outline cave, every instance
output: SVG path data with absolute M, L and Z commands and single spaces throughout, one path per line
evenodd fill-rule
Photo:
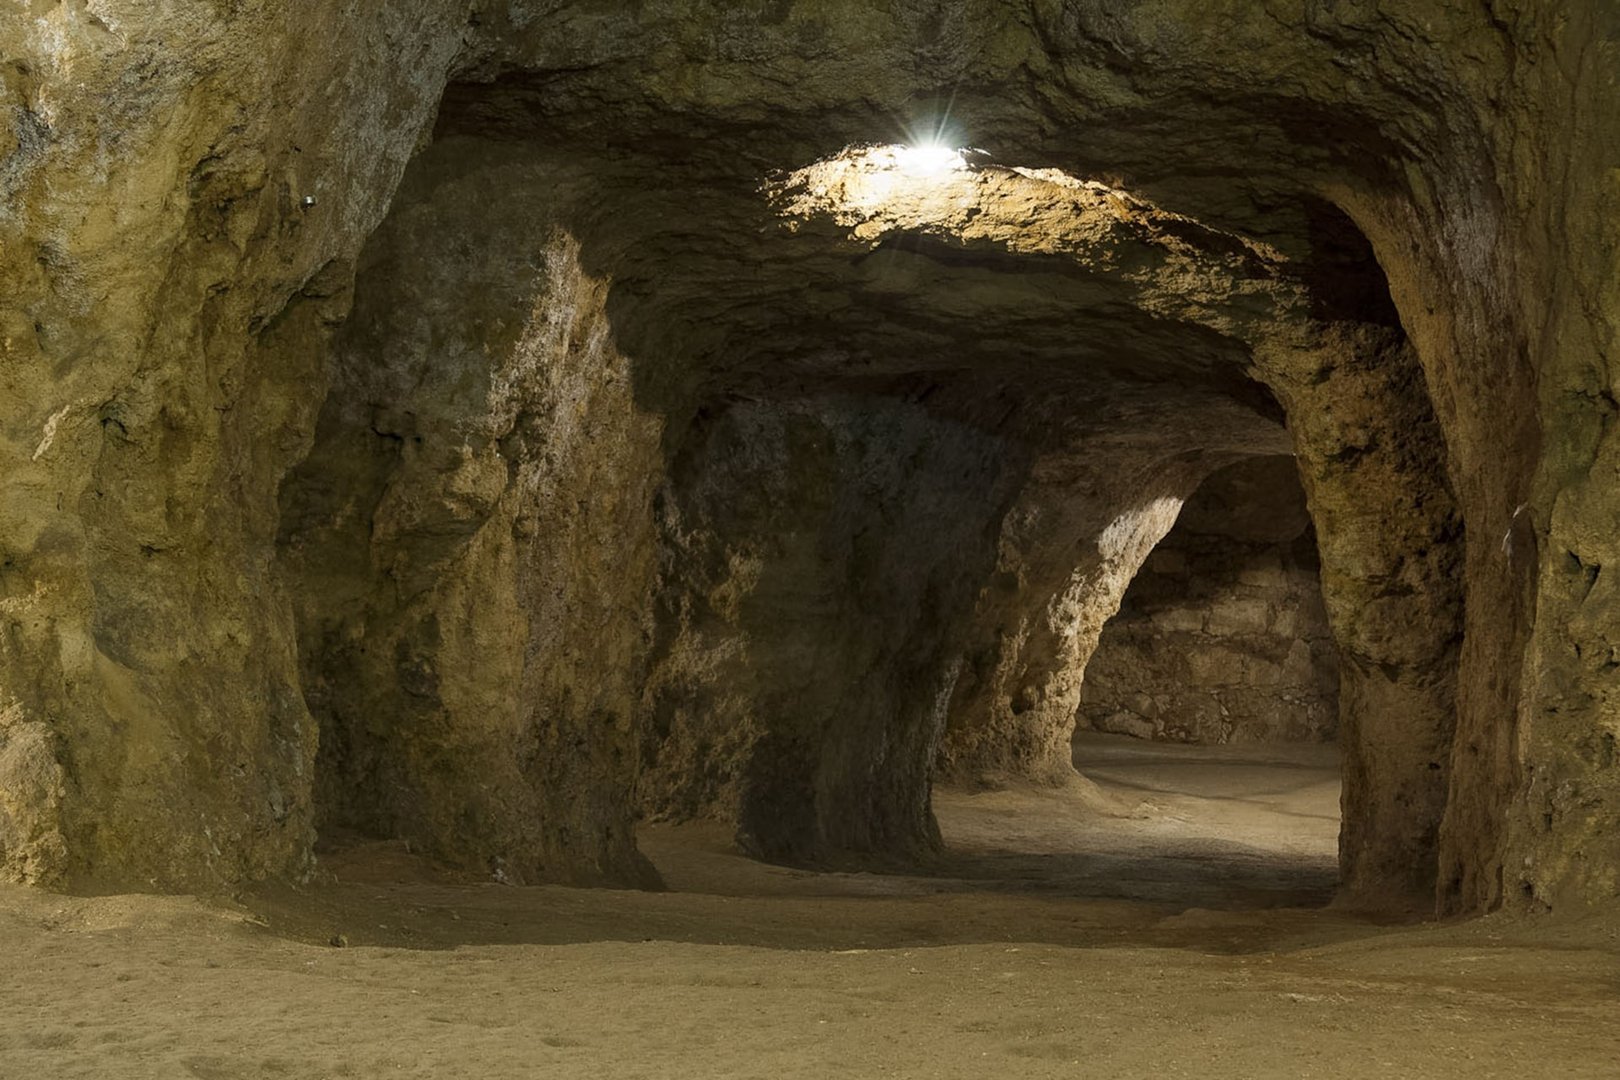
M 6 111 L 0 154 L 0 951 L 28 991 L 0 999 L 0 1057 L 47 1076 L 77 1053 L 97 1075 L 494 1075 L 1019 1074 L 1086 1063 L 1100 1075 L 1147 1076 L 1226 1053 L 1236 1075 L 1331 1075 L 1466 1076 L 1465 1056 L 1523 1074 L 1612 1068 L 1620 895 L 1620 647 L 1617 357 L 1620 10 L 1589 3 L 1161 2 L 628 3 L 396 0 L 327 5 L 36 0 L 0 17 Z M 1283 1038 L 1279 1008 L 1335 1035 L 1315 1051 Z

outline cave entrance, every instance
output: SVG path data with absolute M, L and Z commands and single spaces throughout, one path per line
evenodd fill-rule
M 1014 784 L 980 795 L 946 787 L 934 795 L 952 872 L 998 877 L 1030 887 L 1215 908 L 1315 905 L 1329 901 L 1338 885 L 1340 773 L 1338 747 L 1338 658 L 1323 602 L 1316 540 L 1294 458 L 1284 455 L 1253 456 L 1216 470 L 1189 497 L 1171 529 L 1146 558 L 1085 661 L 1072 741 L 1072 764 L 1084 780 L 1043 790 Z

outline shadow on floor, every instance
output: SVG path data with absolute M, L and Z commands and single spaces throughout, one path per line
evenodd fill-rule
M 1271 748 L 1223 748 L 1205 757 L 1186 747 L 1154 748 L 1103 738 L 1077 746 L 1077 757 L 1102 788 L 1111 812 L 1069 790 L 1028 788 L 988 792 L 936 791 L 935 806 L 949 850 L 928 865 L 897 872 L 823 872 L 758 863 L 736 852 L 727 827 L 711 824 L 644 826 L 638 840 L 669 886 L 663 893 L 501 886 L 438 869 L 389 842 L 352 845 L 325 858 L 329 881 L 307 888 L 271 887 L 251 895 L 249 905 L 273 932 L 306 940 L 432 949 L 474 944 L 658 940 L 785 949 L 848 950 L 997 942 L 1025 942 L 1082 947 L 1123 943 L 1244 953 L 1354 937 L 1375 931 L 1368 918 L 1326 908 L 1336 887 L 1337 767 L 1330 754 Z

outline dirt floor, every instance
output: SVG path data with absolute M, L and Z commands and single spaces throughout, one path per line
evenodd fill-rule
M 1522 922 L 1493 918 L 1445 926 L 1379 923 L 1330 907 L 1338 782 L 1332 757 L 1320 751 L 1270 747 L 1201 751 L 1103 738 L 1083 741 L 1076 758 L 1099 785 L 1062 791 L 937 792 L 936 805 L 951 852 L 935 866 L 911 874 L 817 873 L 759 865 L 737 856 L 715 827 L 647 827 L 642 842 L 671 887 L 661 894 L 516 887 L 457 879 L 388 844 L 360 844 L 326 857 L 330 881 L 217 901 L 141 896 L 74 898 L 0 888 L 0 1078 L 111 1077 L 477 1077 L 708 1078 L 731 1077 L 1468 1077 L 1620 1077 L 1620 918 Z

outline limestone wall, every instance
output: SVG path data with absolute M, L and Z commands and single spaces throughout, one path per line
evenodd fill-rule
M 1333 741 L 1338 731 L 1338 658 L 1323 605 L 1314 537 L 1292 457 L 1252 459 L 1217 471 L 1189 499 L 1173 529 L 1152 552 L 1127 591 L 1117 615 L 1104 627 L 1098 646 L 1084 672 L 1079 727 L 1143 738 L 1204 744 L 1275 741 Z
M 280 481 L 305 452 L 325 388 L 325 358 L 333 327 L 347 313 L 354 256 L 386 212 L 396 181 L 430 125 L 460 40 L 458 5 L 415 0 L 366 0 L 343 8 L 273 1 L 250 4 L 119 3 L 5 5 L 0 15 L 0 441 L 0 878 L 95 887 L 211 888 L 247 878 L 302 875 L 311 865 L 313 764 L 319 735 L 301 696 L 291 600 L 274 556 Z
M 354 310 L 337 341 L 332 386 L 310 455 L 282 486 L 281 566 L 295 586 L 299 653 L 305 700 L 321 733 L 314 794 L 320 826 L 404 838 L 419 850 L 510 882 L 637 883 L 651 873 L 634 849 L 635 711 L 646 663 L 654 566 L 652 495 L 661 472 L 660 423 L 633 402 L 628 367 L 604 311 L 609 284 L 582 270 L 580 244 L 559 224 L 557 178 L 496 148 L 448 142 L 416 158 L 393 208 L 360 257 Z
M 736 823 L 744 848 L 770 857 L 825 858 L 842 853 L 917 854 L 938 844 L 929 806 L 928 770 L 956 669 L 960 628 L 994 559 L 993 527 L 1005 504 L 1016 452 L 1004 442 L 896 401 L 832 398 L 734 406 L 692 431 L 661 496 L 661 565 L 657 660 L 648 683 L 644 788 L 648 811 L 656 817 L 718 816 Z

